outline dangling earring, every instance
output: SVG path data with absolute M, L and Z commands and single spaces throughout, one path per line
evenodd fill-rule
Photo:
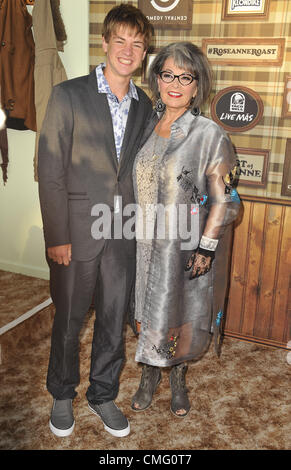
M 190 101 L 189 107 L 191 110 L 192 115 L 197 116 L 199 116 L 201 114 L 201 110 L 197 107 L 193 106 L 193 105 L 195 101 L 196 95 L 195 93 L 195 96 L 192 97 Z
M 192 115 L 197 116 L 199 116 L 201 113 L 201 111 L 199 107 L 194 107 L 191 111 Z
M 165 110 L 166 106 L 163 102 L 161 98 L 159 97 L 157 101 L 156 100 L 155 108 L 156 112 L 163 112 Z

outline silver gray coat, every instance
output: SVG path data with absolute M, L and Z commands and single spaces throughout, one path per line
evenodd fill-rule
M 167 207 L 172 207 L 182 218 L 177 217 L 177 228 L 174 235 L 170 217 L 166 217 L 164 236 L 159 236 L 157 229 L 159 220 L 157 215 L 155 236 L 152 242 L 152 249 L 143 316 L 136 355 L 136 361 L 158 366 L 170 366 L 187 360 L 200 358 L 209 346 L 213 333 L 217 337 L 221 327 L 228 281 L 232 222 L 236 219 L 240 208 L 240 199 L 232 184 L 236 159 L 232 144 L 223 129 L 211 120 L 202 116 L 195 116 L 188 110 L 180 118 L 173 123 L 168 147 L 164 157 L 158 180 L 157 203 Z M 219 240 L 211 270 L 207 274 L 191 280 L 185 267 L 192 250 L 196 248 L 203 234 L 208 237 Z M 150 135 L 157 122 L 157 116 L 154 116 L 146 131 L 146 136 Z M 187 226 L 187 230 L 181 226 L 181 219 Z

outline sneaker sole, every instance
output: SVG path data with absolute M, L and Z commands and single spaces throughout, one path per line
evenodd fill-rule
M 52 423 L 50 419 L 49 424 L 50 430 L 51 430 L 53 434 L 54 434 L 58 437 L 66 437 L 72 434 L 75 424 L 75 420 L 73 424 L 70 428 L 64 430 L 62 429 L 56 428 Z
M 121 430 L 119 430 L 113 429 L 106 425 L 100 415 L 88 404 L 88 406 L 89 410 L 95 414 L 98 418 L 100 418 L 104 426 L 104 429 L 109 433 L 115 437 L 123 437 L 127 436 L 130 432 L 130 425 L 128 421 L 128 427 Z

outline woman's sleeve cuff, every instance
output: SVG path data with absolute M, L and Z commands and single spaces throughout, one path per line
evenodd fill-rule
M 215 251 L 219 240 L 206 237 L 207 236 L 202 235 L 199 245 L 200 248 L 211 251 Z

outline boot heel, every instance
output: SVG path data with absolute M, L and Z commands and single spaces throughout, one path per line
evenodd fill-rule
M 140 383 L 139 387 L 137 391 L 133 397 L 131 407 L 136 412 L 143 411 L 148 408 L 152 402 L 153 396 L 157 388 L 157 387 L 161 380 L 161 373 L 160 368 L 144 364 L 142 370 L 142 374 Z M 134 405 L 139 404 L 138 408 Z

